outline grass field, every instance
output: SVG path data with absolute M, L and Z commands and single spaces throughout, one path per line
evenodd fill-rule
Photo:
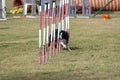
M 47 64 L 39 66 L 38 61 L 38 38 L 39 20 L 37 19 L 13 19 L 11 14 L 7 14 L 8 20 L 6 21 L 1 21 L 0 24 L 0 80 L 120 80 L 120 12 L 113 12 L 109 15 L 111 15 L 111 19 L 109 20 L 103 20 L 99 14 L 96 18 L 85 19 L 81 19 L 75 18 L 70 19 L 70 29 L 71 33 L 70 46 L 72 50 L 73 51 L 69 52 L 66 50 L 62 51 L 61 53 L 49 60 Z M 7 13 L 11 8 L 11 2 L 8 3 L 9 0 L 7 0 L 8 5 Z

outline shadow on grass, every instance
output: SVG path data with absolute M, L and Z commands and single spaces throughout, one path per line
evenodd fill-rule
M 9 29 L 9 27 L 1 27 L 0 30 L 4 30 Z
M 84 72 L 80 71 L 76 70 L 78 71 L 67 71 L 53 72 L 41 72 L 27 73 L 23 72 L 22 74 L 22 72 L 18 72 L 12 73 L 9 75 L 5 76 L 1 76 L 0 80 L 108 80 L 112 77 L 113 78 L 118 77 L 118 74 L 117 77 L 115 73 L 114 72 L 110 78 L 110 74 L 106 75 L 104 73 L 100 74 L 100 73 L 87 72 L 83 71 Z
M 72 51 L 81 50 L 83 48 L 75 47 L 70 47 L 70 51 L 71 49 L 70 53 Z M 69 50 L 67 49 L 63 49 L 67 51 Z
M 83 48 L 75 47 L 70 47 L 71 50 L 79 50 Z
M 0 44 L 0 47 L 10 47 L 6 44 Z

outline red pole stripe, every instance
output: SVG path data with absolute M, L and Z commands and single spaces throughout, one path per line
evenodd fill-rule
M 55 24 L 55 5 L 53 5 L 52 12 L 52 24 Z

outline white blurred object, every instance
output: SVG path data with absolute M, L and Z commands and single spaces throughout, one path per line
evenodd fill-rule
M 6 20 L 6 10 L 5 7 L 6 9 L 5 1 L 7 0 L 0 0 L 0 20 Z

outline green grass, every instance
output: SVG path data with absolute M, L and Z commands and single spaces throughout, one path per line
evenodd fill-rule
M 73 51 L 69 52 L 65 50 L 61 53 L 49 60 L 47 64 L 39 66 L 38 61 L 38 30 L 39 28 L 38 19 L 13 19 L 11 14 L 8 14 L 8 20 L 6 21 L 1 21 L 0 24 L 0 80 L 120 80 L 120 21 L 120 17 L 119 12 L 117 12 L 110 14 L 112 19 L 108 20 L 103 20 L 99 14 L 96 18 L 86 19 L 78 19 L 76 18 L 70 19 L 70 29 L 71 33 L 70 40 L 70 46 L 72 50 Z M 6 6 L 11 6 L 11 2 Z M 9 12 L 10 7 L 8 7 L 7 12 Z M 8 3 L 9 0 L 7 0 Z

